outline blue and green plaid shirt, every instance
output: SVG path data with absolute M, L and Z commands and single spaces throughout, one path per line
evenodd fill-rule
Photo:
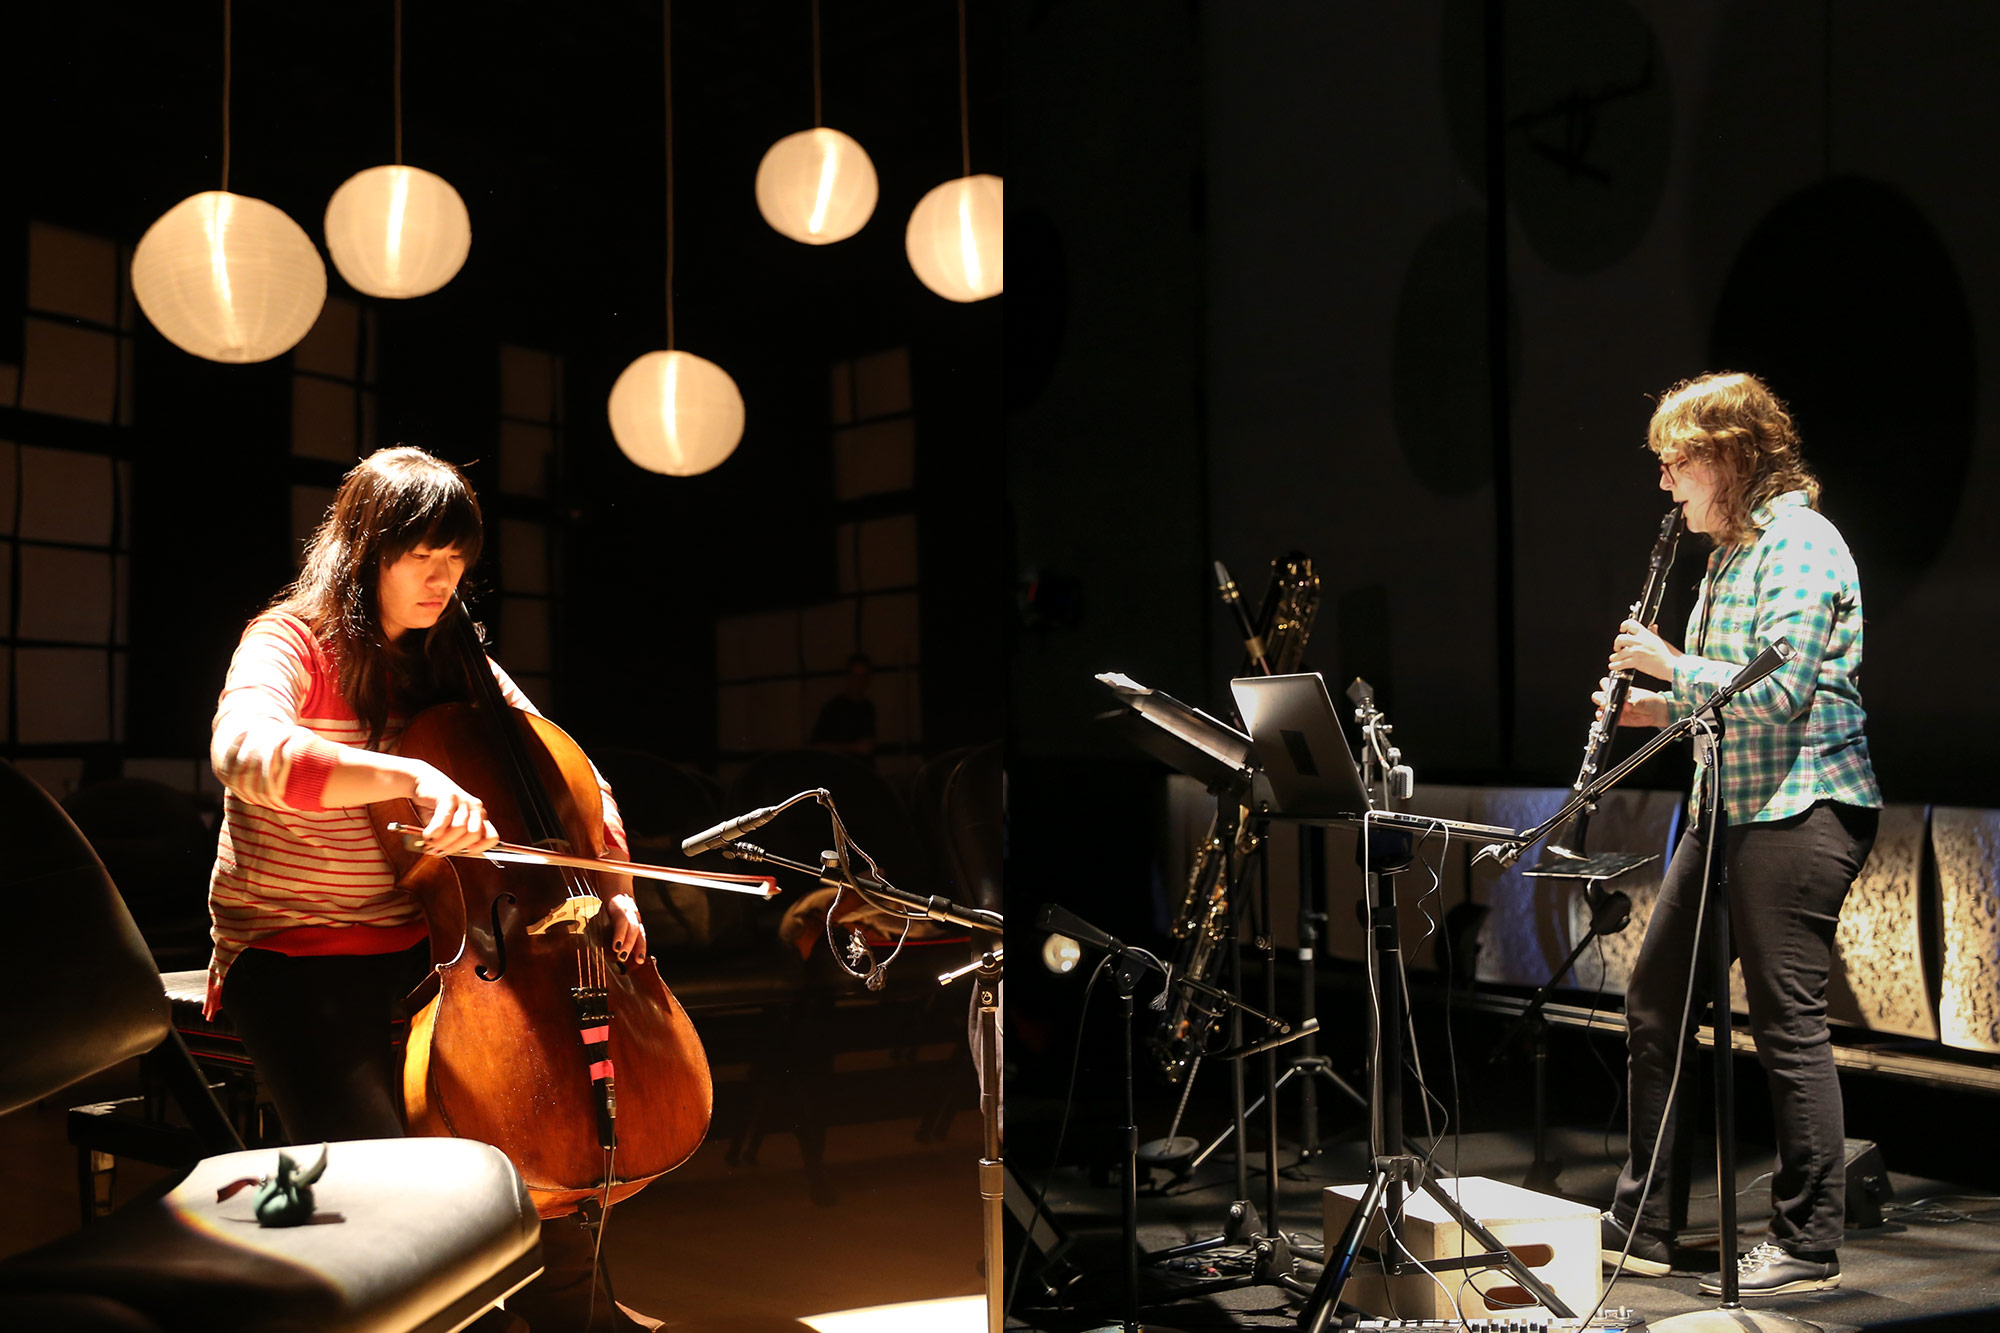
M 1862 603 L 1856 565 L 1839 532 L 1796 491 L 1781 495 L 1751 515 L 1760 532 L 1751 542 L 1712 551 L 1686 636 L 1686 655 L 1675 659 L 1670 695 L 1674 716 L 1679 719 L 1725 684 L 1772 640 L 1786 637 L 1799 652 L 1796 658 L 1725 706 L 1721 757 L 1725 811 L 1732 823 L 1773 821 L 1797 815 L 1821 800 L 1873 808 L 1883 805 L 1864 736 L 1865 714 L 1857 682 L 1863 643 Z M 1697 772 L 1695 788 L 1698 797 L 1705 778 Z

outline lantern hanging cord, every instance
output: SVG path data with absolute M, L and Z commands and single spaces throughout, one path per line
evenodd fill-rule
M 665 101 L 665 185 L 666 221 L 666 350 L 674 350 L 674 240 L 672 79 L 671 38 L 671 0 L 663 0 L 663 46 Z
M 969 126 L 967 65 L 966 22 L 965 0 L 959 0 L 958 7 L 959 31 L 959 52 L 961 107 L 961 135 L 963 175 L 970 176 Z
M 820 48 L 820 11 L 819 0 L 812 0 L 812 39 L 813 99 L 814 128 L 821 128 L 823 123 Z
M 232 28 L 232 0 L 223 0 L 224 17 L 221 173 L 221 191 L 227 194 L 229 181 L 230 149 L 231 34 Z
M 394 165 L 403 165 L 403 91 L 402 0 L 394 0 L 393 75 Z

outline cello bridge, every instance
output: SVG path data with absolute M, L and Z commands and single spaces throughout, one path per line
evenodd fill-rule
M 581 931 L 595 916 L 602 906 L 602 901 L 593 894 L 582 894 L 565 898 L 562 903 L 527 928 L 528 935 L 540 935 L 556 929 L 569 933 Z

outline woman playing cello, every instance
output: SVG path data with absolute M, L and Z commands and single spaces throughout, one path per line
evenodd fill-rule
M 364 806 L 402 796 L 425 818 L 426 851 L 439 855 L 480 850 L 499 841 L 482 801 L 432 764 L 395 754 L 397 738 L 412 715 L 459 692 L 436 627 L 482 546 L 482 519 L 473 490 L 458 469 L 414 447 L 380 450 L 350 471 L 307 549 L 300 577 L 247 627 L 232 660 L 213 724 L 211 759 L 227 792 L 210 898 L 213 945 L 206 1012 L 227 1014 L 272 1096 L 291 1142 L 401 1136 L 404 1132 L 392 1039 L 392 1008 L 424 978 L 431 961 L 424 914 L 398 881 Z M 646 1327 L 614 1303 L 594 1264 L 589 1232 L 573 1216 L 543 1223 L 545 1274 L 507 1303 L 536 1330 Z M 634 967 L 646 960 L 645 932 L 629 890 L 606 896 L 613 950 Z M 617 809 L 600 778 L 607 849 L 621 859 L 627 851 Z M 532 713 L 534 707 L 490 658 L 487 664 L 509 704 Z

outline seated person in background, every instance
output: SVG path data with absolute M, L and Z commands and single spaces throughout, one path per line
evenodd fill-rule
M 810 738 L 812 746 L 851 754 L 872 763 L 876 747 L 876 712 L 874 703 L 868 696 L 872 663 L 866 655 L 858 652 L 848 658 L 848 677 L 842 692 L 827 700 L 820 711 Z

